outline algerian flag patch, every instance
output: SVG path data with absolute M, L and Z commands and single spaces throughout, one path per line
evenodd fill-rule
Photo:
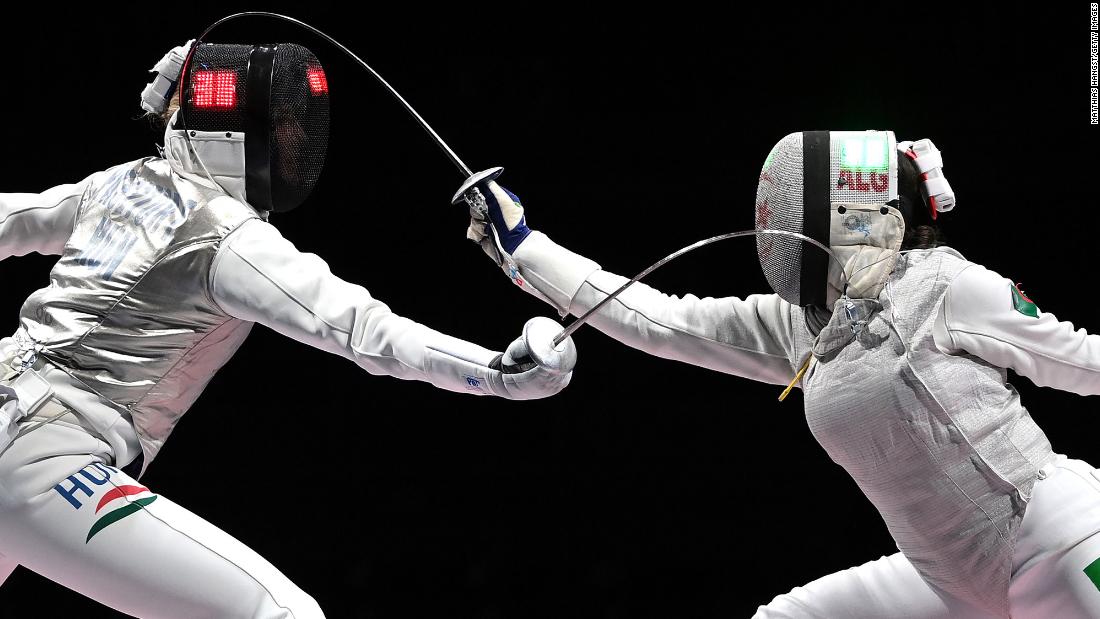
M 1087 577 L 1100 589 L 1100 559 L 1098 559 L 1083 569 Z
M 1029 297 L 1019 288 L 1019 284 L 1012 285 L 1012 296 L 1014 308 L 1016 311 L 1026 316 L 1038 318 L 1039 314 L 1039 309 Z

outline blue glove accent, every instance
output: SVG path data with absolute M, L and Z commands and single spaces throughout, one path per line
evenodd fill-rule
M 527 227 L 524 215 L 513 229 L 508 229 L 505 223 L 501 208 L 494 194 L 487 186 L 483 186 L 482 190 L 489 212 L 490 221 L 496 231 L 502 246 L 508 254 L 513 254 L 523 240 L 530 234 L 531 230 Z M 519 198 L 515 194 L 502 187 L 503 191 L 507 194 L 518 207 L 522 209 L 522 205 Z

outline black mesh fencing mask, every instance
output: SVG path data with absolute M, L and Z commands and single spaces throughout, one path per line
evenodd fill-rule
M 244 132 L 246 174 L 245 191 L 247 201 L 256 209 L 283 212 L 296 208 L 308 197 L 320 177 L 327 149 L 330 117 L 327 78 L 317 58 L 305 47 L 295 44 L 253 45 L 203 43 L 197 47 L 185 71 L 181 96 L 182 130 Z

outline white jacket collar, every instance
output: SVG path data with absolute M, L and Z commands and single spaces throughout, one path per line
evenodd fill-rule
M 830 247 L 837 259 L 829 262 L 828 290 L 826 304 L 828 309 L 832 310 L 837 299 L 845 295 L 851 299 L 876 299 L 895 268 L 901 245 L 903 241 L 905 228 L 903 216 L 896 207 L 871 204 L 847 203 L 834 203 L 831 210 Z
M 163 155 L 175 171 L 190 180 L 204 186 L 221 189 L 234 198 L 247 203 L 245 193 L 245 149 L 243 132 L 219 132 L 191 130 L 187 132 L 175 128 L 179 112 L 173 115 L 165 132 Z M 185 134 L 190 132 L 190 138 Z

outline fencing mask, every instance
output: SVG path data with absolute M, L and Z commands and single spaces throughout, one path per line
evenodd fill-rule
M 843 293 L 852 298 L 876 298 L 894 268 L 906 228 L 898 199 L 898 153 L 894 134 L 889 131 L 808 131 L 790 134 L 778 142 L 765 161 L 759 180 L 756 202 L 756 229 L 801 233 L 830 247 L 839 260 L 830 260 L 827 253 L 800 239 L 777 235 L 757 235 L 758 258 L 771 289 L 793 305 L 830 307 Z
M 329 95 L 326 75 L 317 58 L 306 48 L 296 44 L 250 45 L 201 43 L 194 51 L 181 80 L 180 116 L 175 128 L 187 131 L 188 136 L 202 138 L 201 133 L 216 133 L 229 139 L 234 134 L 243 134 L 245 167 L 245 198 L 256 209 L 283 213 L 300 205 L 312 191 L 322 171 L 328 143 L 329 119 Z

